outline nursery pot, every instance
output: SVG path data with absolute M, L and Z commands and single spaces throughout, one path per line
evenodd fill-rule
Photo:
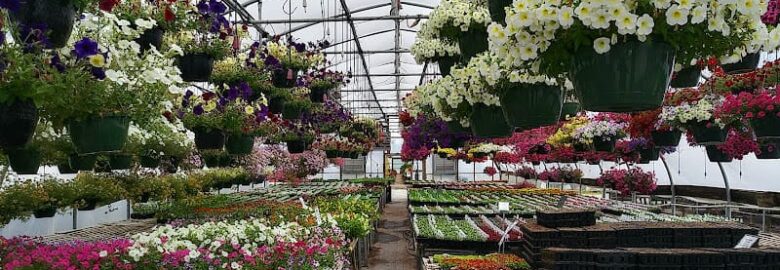
M 17 12 L 10 12 L 10 18 L 22 25 L 37 27 L 41 25 L 48 39 L 51 48 L 60 48 L 66 46 L 72 32 L 76 18 L 76 9 L 72 1 L 33 0 L 19 0 L 20 5 Z
M 488 49 L 488 35 L 486 29 L 478 28 L 471 28 L 465 32 L 461 32 L 459 38 L 459 46 L 461 53 L 461 63 L 467 64 L 471 58 L 472 58 Z
M 759 63 L 760 59 L 760 53 L 751 53 L 743 57 L 740 61 L 735 63 L 721 65 L 725 73 L 732 74 L 736 74 L 749 72 L 756 69 Z
M 590 47 L 583 47 L 574 55 L 569 75 L 583 109 L 590 111 L 605 112 L 628 112 L 643 111 L 657 108 L 662 105 L 665 91 L 668 87 L 675 56 L 675 50 L 669 44 L 652 41 L 642 42 L 630 41 L 614 45 L 607 53 L 599 54 Z
M 109 160 L 104 160 L 98 159 L 94 168 L 93 171 L 97 173 L 109 173 L 112 171 Z
M 216 154 L 214 155 L 205 155 L 203 156 L 203 160 L 208 167 L 210 168 L 214 168 L 221 167 L 222 165 L 222 155 Z
M 270 112 L 273 114 L 280 114 L 284 111 L 286 100 L 283 98 L 274 97 L 276 98 L 270 98 L 268 107 Z
M 459 121 L 453 121 L 455 120 L 446 122 L 449 131 L 453 133 L 470 133 L 472 129 L 464 127 Z
M 234 155 L 246 155 L 251 154 L 254 146 L 254 136 L 247 135 L 241 134 L 231 134 L 227 136 L 225 144 L 225 148 L 229 154 Z
M 657 147 L 674 147 L 678 146 L 681 138 L 682 132 L 677 130 L 669 131 L 665 131 L 655 130 L 651 132 L 651 136 L 654 144 Z
M 674 73 L 670 82 L 670 86 L 674 88 L 682 88 L 695 87 L 698 85 L 701 75 L 701 69 L 697 66 L 693 66 L 684 68 L 679 71 Z
M 306 147 L 305 148 L 306 143 L 302 140 L 292 140 L 290 141 L 286 141 L 288 152 L 292 154 L 302 153 L 304 152 Z
M 659 148 L 651 147 L 646 149 L 641 149 L 639 150 L 640 158 L 640 162 L 643 163 L 649 163 L 649 161 L 655 161 L 659 159 L 660 157 L 660 152 Z
M 709 145 L 705 146 L 708 158 L 711 162 L 731 162 L 732 158 L 729 157 L 719 149 L 718 149 L 716 145 Z
M 769 114 L 762 118 L 754 118 L 750 119 L 750 124 L 757 138 L 780 138 L 780 118 L 773 114 Z
M 356 151 L 354 151 L 349 153 L 349 158 L 352 159 L 358 159 L 360 156 L 360 152 Z
M 0 102 L 0 130 L 4 131 L 0 133 L 0 148 L 9 149 L 22 147 L 29 143 L 36 129 L 39 117 L 37 108 L 33 101 L 16 101 L 4 104 Z
M 41 164 L 41 154 L 39 150 L 31 147 L 23 148 L 12 149 L 7 151 L 8 159 L 11 169 L 18 174 L 37 174 L 39 168 Z
M 140 37 L 135 40 L 140 46 L 142 52 L 149 50 L 153 46 L 159 50 L 161 47 L 163 41 L 163 37 L 164 31 L 161 27 L 157 26 L 146 30 L 140 35 Z
M 296 81 L 299 71 L 294 69 L 286 69 L 275 69 L 272 73 L 272 83 L 275 87 L 284 88 L 291 88 L 296 86 Z
M 780 149 L 777 148 L 777 144 L 774 142 L 765 142 L 760 145 L 760 153 L 756 153 L 757 160 L 758 159 L 780 159 Z
M 96 161 L 97 157 L 96 155 L 81 155 L 73 154 L 69 156 L 69 164 L 72 169 L 82 171 L 92 170 L 95 166 Z
M 495 106 L 488 106 L 478 102 L 474 107 L 470 117 L 470 124 L 473 134 L 478 137 L 485 138 L 496 138 L 507 137 L 512 134 L 512 127 L 506 123 L 501 107 Z
M 490 15 L 492 21 L 506 26 L 505 19 L 506 15 L 505 8 L 511 5 L 513 1 L 511 0 L 488 0 L 488 8 Z
M 181 78 L 187 82 L 205 82 L 209 80 L 213 71 L 214 64 L 214 60 L 212 56 L 204 54 L 186 54 L 178 58 L 178 66 L 181 71 Z
M 566 120 L 567 117 L 571 117 L 576 116 L 578 112 L 579 113 L 581 105 L 577 102 L 565 102 L 564 104 L 563 102 L 560 118 L 560 120 Z
M 616 142 L 617 141 L 613 139 L 605 140 L 600 137 L 595 137 L 593 140 L 593 147 L 595 151 L 606 152 L 613 152 L 615 147 Z
M 79 172 L 71 167 L 68 163 L 63 163 L 65 164 L 61 164 L 57 165 L 58 170 L 60 174 L 73 174 Z
M 459 56 L 444 56 L 442 57 L 438 57 L 437 60 L 437 64 L 438 62 L 440 72 L 442 76 L 446 76 L 450 75 L 451 69 L 457 62 L 459 58 Z
M 340 157 L 340 151 L 336 150 L 326 150 L 325 153 L 327 158 L 336 158 Z
M 140 162 L 141 167 L 148 168 L 156 168 L 160 166 L 161 161 L 160 161 L 159 157 L 154 157 L 146 155 L 142 155 L 144 156 L 139 156 L 139 164 Z
M 200 150 L 222 149 L 225 144 L 225 135 L 221 130 L 215 129 L 196 128 L 193 131 L 195 135 L 195 140 L 196 148 Z
M 55 216 L 57 212 L 57 208 L 56 207 L 52 205 L 47 205 L 49 206 L 43 206 L 33 211 L 33 214 L 35 218 L 50 218 Z
M 329 88 L 321 87 L 316 87 L 314 88 L 310 88 L 310 92 L 309 97 L 310 95 L 310 100 L 315 103 L 323 103 L 325 95 L 327 94 L 330 89 Z
M 696 122 L 691 125 L 689 129 L 697 143 L 702 145 L 713 144 L 718 144 L 723 142 L 726 140 L 728 131 L 720 128 L 714 125 L 707 127 L 706 123 L 700 122 Z
M 500 96 L 500 102 L 504 117 L 509 125 L 517 128 L 528 129 L 555 124 L 560 118 L 562 107 L 562 97 L 561 89 L 556 86 L 521 84 L 512 84 L 505 87 Z
M 129 169 L 132 167 L 132 163 L 133 159 L 131 155 L 121 154 L 114 154 L 109 156 L 109 164 L 111 169 L 114 170 L 122 170 Z
M 82 211 L 88 211 L 93 210 L 97 207 L 98 201 L 97 203 L 97 199 L 89 198 L 85 198 L 85 204 L 81 207 L 77 208 L 77 210 Z
M 91 117 L 87 119 L 73 121 L 69 122 L 68 127 L 69 134 L 77 152 L 80 154 L 84 154 L 105 152 L 118 151 L 123 148 L 127 139 L 130 120 L 127 116 L 107 116 L 103 117 Z
M 303 108 L 296 106 L 290 106 L 288 105 L 283 108 L 282 112 L 282 116 L 284 119 L 291 120 L 295 120 L 300 119 L 301 115 L 303 111 Z

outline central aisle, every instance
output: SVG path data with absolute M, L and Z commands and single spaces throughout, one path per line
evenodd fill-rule
M 405 238 L 404 234 L 409 232 L 411 227 L 409 217 L 406 200 L 395 200 L 385 206 L 377 233 L 377 240 L 372 248 L 369 259 L 369 269 L 374 270 L 412 270 L 416 269 L 416 260 L 413 251 L 409 250 L 410 245 L 409 241 Z

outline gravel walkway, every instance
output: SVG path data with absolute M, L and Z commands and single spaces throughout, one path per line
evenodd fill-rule
M 374 270 L 412 270 L 417 269 L 417 264 L 414 251 L 409 249 L 412 247 L 410 230 L 411 228 L 406 201 L 395 200 L 387 204 L 384 210 L 382 218 L 380 222 L 377 234 L 377 241 L 373 244 L 369 259 L 369 269 Z

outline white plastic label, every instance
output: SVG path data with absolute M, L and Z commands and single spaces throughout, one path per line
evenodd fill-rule
M 734 248 L 737 249 L 750 248 L 759 240 L 758 236 L 752 235 L 748 235 L 746 234 L 738 243 Z
M 503 245 L 507 238 L 510 231 L 518 224 L 519 220 L 515 220 L 512 224 L 508 226 L 502 234 L 502 236 L 499 242 L 499 246 Z
M 510 210 L 510 206 L 509 202 L 498 202 L 498 210 L 501 211 L 508 211 Z
M 299 197 L 300 202 L 302 206 L 302 208 L 307 209 L 308 209 L 308 208 L 303 198 L 301 197 Z

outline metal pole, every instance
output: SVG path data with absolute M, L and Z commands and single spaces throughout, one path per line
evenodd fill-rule
M 606 183 L 602 183 L 602 198 L 605 199 L 606 199 Z M 599 159 L 598 164 L 598 166 L 600 170 L 600 174 L 603 174 L 603 167 L 601 166 L 601 162 Z
M 718 165 L 722 175 L 724 182 L 726 191 L 726 195 L 727 205 L 725 209 L 726 211 L 726 216 L 729 220 L 731 217 L 731 203 L 732 203 L 730 191 L 729 181 L 721 162 L 717 162 Z
M 662 155 L 661 154 L 660 158 L 664 166 L 668 176 L 669 177 L 671 194 L 672 214 L 672 215 L 676 215 L 676 195 L 675 186 L 672 175 L 664 156 Z

